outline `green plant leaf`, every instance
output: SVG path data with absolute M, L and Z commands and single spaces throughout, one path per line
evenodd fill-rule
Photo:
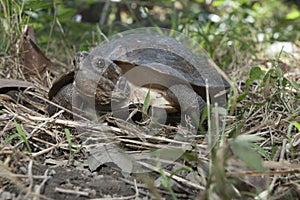
M 300 18 L 300 11 L 296 8 L 294 8 L 290 11 L 292 12 L 290 12 L 286 15 L 286 19 L 290 20 L 294 20 L 298 18 Z
M 280 147 L 276 145 L 277 146 L 273 146 L 271 150 L 271 157 L 270 155 L 271 160 L 274 159 L 274 155 L 275 156 L 277 152 Z
M 249 77 L 251 81 L 252 79 L 252 81 L 255 80 L 260 80 L 263 75 L 261 68 L 257 66 L 258 67 L 255 67 L 251 68 Z
M 14 120 L 14 122 L 17 132 L 18 135 L 25 144 L 27 148 L 27 150 L 31 153 L 32 151 L 27 139 L 26 135 L 19 124 L 18 124 L 16 120 Z
M 11 134 L 8 138 L 5 139 L 4 143 L 5 145 L 11 142 L 14 138 L 19 137 L 19 136 L 16 132 L 15 134 Z
M 299 133 L 300 131 L 300 124 L 298 122 L 294 122 L 292 123 L 298 130 Z
M 266 85 L 270 85 L 270 86 L 274 85 L 274 81 L 277 80 L 277 77 L 275 69 L 271 69 L 267 71 L 267 72 L 263 77 L 263 86 Z
M 65 128 L 65 132 L 67 141 L 70 148 L 72 146 L 71 137 L 71 135 L 69 129 Z
M 248 94 L 248 92 L 245 92 L 243 93 L 237 97 L 237 101 L 239 102 L 246 98 Z
M 174 170 L 171 172 L 170 177 L 172 177 L 172 176 L 177 174 L 182 171 L 187 171 L 192 172 L 192 169 L 187 166 L 183 166 L 179 168 L 175 170 Z
M 208 108 L 206 105 L 201 115 L 201 117 L 199 123 L 199 129 L 201 133 L 206 133 L 205 127 L 203 125 L 208 116 Z M 198 117 L 194 116 L 193 115 L 194 119 L 194 120 L 198 120 Z
M 265 171 L 265 169 L 262 164 L 262 159 L 260 155 L 255 151 L 253 149 L 251 146 L 252 146 L 252 142 L 254 142 L 264 139 L 262 138 L 257 136 L 247 135 L 241 135 L 243 136 L 238 136 L 233 142 L 231 146 L 234 153 L 237 156 L 250 167 L 253 169 L 258 171 L 261 172 Z
M 212 6 L 215 7 L 221 6 L 224 2 L 224 0 L 216 0 L 212 2 Z
M 150 96 L 150 89 L 149 89 L 143 104 L 142 111 L 142 120 L 146 120 L 145 119 L 147 115 L 148 110 L 150 105 L 150 99 L 151 101 Z
M 298 130 L 299 133 L 300 131 L 300 124 L 297 122 L 293 122 L 289 124 L 287 132 L 287 136 L 290 140 L 291 139 L 292 129 L 292 127 L 296 127 Z
M 258 145 L 253 143 L 252 146 L 259 152 L 263 155 L 269 160 L 271 160 L 271 158 L 267 151 L 265 151 L 262 147 Z
M 68 143 L 68 148 L 70 152 L 69 155 L 69 161 L 73 158 L 75 154 L 79 152 L 81 148 L 81 145 L 80 145 L 76 143 L 72 142 L 71 138 L 71 134 L 69 130 L 70 129 L 65 128 L 66 139 Z M 72 147 L 76 148 L 76 151 L 74 152 L 72 152 Z

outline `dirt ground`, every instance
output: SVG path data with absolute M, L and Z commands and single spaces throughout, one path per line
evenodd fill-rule
M 54 118 L 41 113 L 37 108 L 45 108 L 46 103 L 42 100 L 34 101 L 29 100 L 36 100 L 31 95 L 38 95 L 40 91 L 33 90 L 21 91 L 19 92 L 5 92 L 1 97 L 1 105 L 4 112 L 0 117 L 1 129 L 1 150 L 0 154 L 1 162 L 1 182 L 0 199 L 76 199 L 94 199 L 98 198 L 111 199 L 174 199 L 171 193 L 179 198 L 190 199 L 195 199 L 200 191 L 197 181 L 190 181 L 191 173 L 183 172 L 174 177 L 174 180 L 168 178 L 168 182 L 172 191 L 162 185 L 162 171 L 154 164 L 152 172 L 141 174 L 137 173 L 130 174 L 121 170 L 114 162 L 108 162 L 100 165 L 96 169 L 91 170 L 88 164 L 89 152 L 84 148 L 78 148 L 77 145 L 85 143 L 86 138 L 80 136 L 74 128 L 74 124 L 80 124 L 83 122 L 76 122 L 70 119 L 66 119 L 64 115 L 59 115 Z M 18 126 L 23 130 L 26 135 L 29 147 L 26 144 L 20 137 L 15 137 L 8 140 L 9 136 L 18 132 Z M 133 130 L 125 128 L 121 131 L 110 124 L 106 123 L 102 127 L 107 127 L 119 134 L 124 131 L 132 130 L 132 132 L 142 130 Z M 72 148 L 66 137 L 64 129 L 68 127 L 72 135 Z M 171 171 L 185 164 L 181 162 L 167 167 L 166 170 Z M 131 139 L 136 142 L 136 137 L 131 138 L 125 135 L 124 138 Z M 100 134 L 98 130 L 93 134 Z M 97 140 L 101 144 L 101 137 Z M 98 135 L 90 137 L 95 139 Z M 30 146 L 31 153 L 27 150 Z M 187 165 L 191 167 L 192 162 Z M 126 168 L 126 163 L 122 166 Z

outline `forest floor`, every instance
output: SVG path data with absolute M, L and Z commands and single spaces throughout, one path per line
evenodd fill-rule
M 83 199 L 232 199 L 300 199 L 300 58 L 299 43 L 287 42 L 260 43 L 251 35 L 257 31 L 236 25 L 230 19 L 228 22 L 233 33 L 228 32 L 221 34 L 198 32 L 200 38 L 207 35 L 207 49 L 216 63 L 225 63 L 223 78 L 229 80 L 231 88 L 228 92 L 227 107 L 216 112 L 216 120 L 201 120 L 202 127 L 195 134 L 189 129 L 177 124 L 163 124 L 154 135 L 149 136 L 152 130 L 143 123 L 132 124 L 107 113 L 100 117 L 100 123 L 72 116 L 73 113 L 62 107 L 50 115 L 47 110 L 53 103 L 49 97 L 49 92 L 56 80 L 63 76 L 62 82 L 72 80 L 67 72 L 73 68 L 71 52 L 76 48 L 72 49 L 65 40 L 53 37 L 46 49 L 39 48 L 32 30 L 18 33 L 12 29 L 11 35 L 7 34 L 6 40 L 12 39 L 8 45 L 10 49 L 0 53 L 0 199 L 60 199 L 64 200 Z M 171 147 L 161 154 L 168 155 L 159 160 L 160 150 L 166 146 Z M 192 142 L 181 141 L 181 136 L 192 137 Z M 179 146 L 185 150 L 178 156 L 175 150 Z M 57 21 L 62 36 L 66 37 L 64 32 Z M 220 125 L 220 118 L 225 126 L 214 129 Z M 209 40 L 208 35 L 213 36 L 215 40 Z M 293 47 L 291 51 L 282 46 Z M 165 9 L 171 14 L 173 9 Z M 244 30 L 249 30 L 249 34 L 244 34 Z M 207 27 L 207 31 L 214 30 Z M 214 113 L 209 110 L 208 115 Z M 74 27 L 79 28 L 75 22 Z

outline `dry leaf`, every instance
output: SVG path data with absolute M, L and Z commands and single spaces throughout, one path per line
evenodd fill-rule
M 54 67 L 54 65 L 45 55 L 41 50 L 37 44 L 36 45 L 33 27 L 29 26 L 26 31 L 23 39 L 24 57 L 25 57 L 23 73 L 24 73 L 25 77 L 30 78 L 28 77 L 34 76 L 43 81 L 44 74 L 46 70 L 46 69 L 50 69 Z
M 91 171 L 95 170 L 99 167 L 105 164 L 112 163 L 116 164 L 123 172 L 131 173 L 133 169 L 133 162 L 128 155 L 121 151 L 117 146 L 111 145 L 109 146 L 111 147 L 105 146 L 99 146 L 91 155 L 88 159 L 88 164 Z

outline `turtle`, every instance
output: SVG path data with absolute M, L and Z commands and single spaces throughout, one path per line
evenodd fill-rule
M 75 107 L 79 109 L 85 109 L 84 106 L 92 104 L 92 109 L 96 109 L 99 115 L 116 110 L 116 108 L 128 108 L 129 105 L 137 105 L 144 104 L 146 98 L 150 96 L 150 106 L 166 110 L 167 113 L 191 112 L 197 110 L 197 113 L 201 113 L 206 105 L 207 96 L 206 96 L 208 88 L 211 101 L 224 105 L 227 93 L 222 91 L 229 89 L 229 84 L 217 71 L 214 63 L 203 50 L 197 52 L 193 52 L 180 42 L 174 38 L 159 34 L 133 33 L 106 42 L 90 52 L 78 52 L 74 59 L 75 71 L 68 73 L 54 83 L 48 94 L 49 99 L 60 105 L 69 109 L 74 108 L 74 97 L 76 97 L 77 104 Z M 55 110 L 52 105 L 48 111 L 52 114 Z

